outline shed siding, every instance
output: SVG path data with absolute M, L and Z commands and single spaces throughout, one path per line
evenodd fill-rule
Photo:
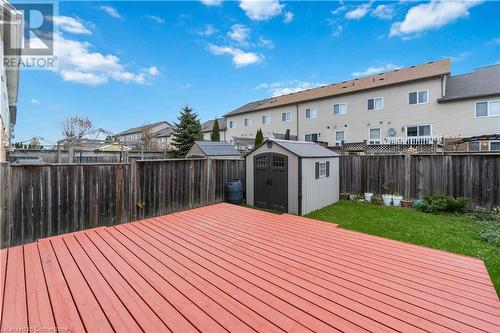
M 247 176 L 246 181 L 246 204 L 254 206 L 254 156 L 260 154 L 269 152 L 281 154 L 288 156 L 288 203 L 289 213 L 294 214 L 298 214 L 298 165 L 299 161 L 297 156 L 291 153 L 287 150 L 274 143 L 270 150 L 265 143 L 264 145 L 263 145 L 246 156 L 246 172 Z
M 338 201 L 339 199 L 339 158 L 302 158 L 302 215 L 306 214 Z M 315 177 L 315 162 L 326 162 L 330 161 L 329 177 L 325 177 L 317 179 Z

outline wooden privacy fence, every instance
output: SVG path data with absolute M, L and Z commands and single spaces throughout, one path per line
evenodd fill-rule
M 340 191 L 347 193 L 358 193 L 371 192 L 379 194 L 390 193 L 399 193 L 406 198 L 417 199 L 427 195 L 439 192 L 457 197 L 462 196 L 470 199 L 471 208 L 481 207 L 490 210 L 500 205 L 500 155 L 496 154 L 452 155 L 408 155 L 350 156 L 341 156 L 340 171 Z
M 224 200 L 226 180 L 237 178 L 245 185 L 245 160 L 220 160 L 192 159 L 182 160 L 140 161 L 124 164 L 63 164 L 41 165 L 0 165 L 0 232 L 1 246 L 5 247 L 27 243 L 45 237 L 96 227 L 113 225 L 220 202 Z

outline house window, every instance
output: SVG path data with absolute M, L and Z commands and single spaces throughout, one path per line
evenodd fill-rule
M 424 104 L 428 103 L 428 92 L 427 90 L 424 90 L 420 91 L 410 92 L 408 95 L 408 101 L 409 105 Z
M 282 122 L 287 122 L 291 120 L 291 112 L 283 112 L 282 115 Z
M 479 151 L 480 149 L 480 143 L 479 141 L 475 141 L 473 142 L 469 142 L 468 146 L 468 150 L 471 151 Z
M 271 116 L 262 116 L 262 124 L 270 124 L 271 122 Z
M 316 118 L 317 116 L 317 109 L 311 108 L 312 109 L 308 109 L 304 110 L 306 111 L 306 118 L 309 119 Z
M 418 126 L 407 126 L 406 128 L 406 132 L 408 137 L 431 136 L 431 125 L 420 125 Z
M 317 142 L 318 140 L 319 134 L 317 133 L 313 133 L 311 134 L 306 134 L 305 137 L 305 141 L 313 142 Z
M 367 109 L 370 111 L 383 109 L 383 97 L 376 97 L 367 100 Z
M 380 144 L 381 140 L 381 129 L 379 128 L 373 128 L 369 130 L 369 143 L 372 144 Z
M 321 178 L 326 177 L 326 171 L 327 167 L 326 162 L 320 162 L 319 165 L 319 177 Z
M 476 103 L 475 106 L 475 113 L 476 117 L 489 117 L 500 116 L 500 100 L 493 100 L 495 101 L 480 102 Z
M 244 119 L 244 125 L 245 127 L 249 127 L 253 124 L 252 123 L 251 119 Z
M 347 111 L 347 105 L 348 104 L 344 103 L 333 104 L 333 111 L 334 115 L 338 115 L 345 114 Z
M 492 151 L 500 151 L 500 141 L 490 141 L 489 144 L 489 150 Z
M 236 122 L 234 121 L 229 121 L 229 128 L 235 128 L 236 126 Z
M 344 131 L 339 131 L 335 132 L 335 143 L 336 145 L 340 145 L 342 142 L 343 141 L 345 140 L 345 136 Z

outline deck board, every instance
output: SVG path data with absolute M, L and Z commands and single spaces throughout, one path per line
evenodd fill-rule
M 0 302 L 0 325 L 3 330 L 57 328 L 72 332 L 227 332 L 392 332 L 500 332 L 500 302 L 482 260 L 345 230 L 333 224 L 285 214 L 280 215 L 227 204 L 219 204 L 112 227 L 104 227 L 44 239 L 34 243 L 2 250 L 0 254 L 1 283 Z

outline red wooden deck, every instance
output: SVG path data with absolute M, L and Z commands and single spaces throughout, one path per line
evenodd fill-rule
M 0 299 L 0 323 L 2 331 L 38 330 L 49 331 L 106 332 L 248 332 L 308 331 L 323 332 L 394 332 L 500 332 L 500 303 L 482 261 L 471 258 L 411 245 L 345 230 L 330 224 L 289 215 L 278 215 L 226 204 L 220 204 L 113 227 L 95 229 L 45 239 L 35 243 L 3 250 L 1 254 L 2 285 Z

